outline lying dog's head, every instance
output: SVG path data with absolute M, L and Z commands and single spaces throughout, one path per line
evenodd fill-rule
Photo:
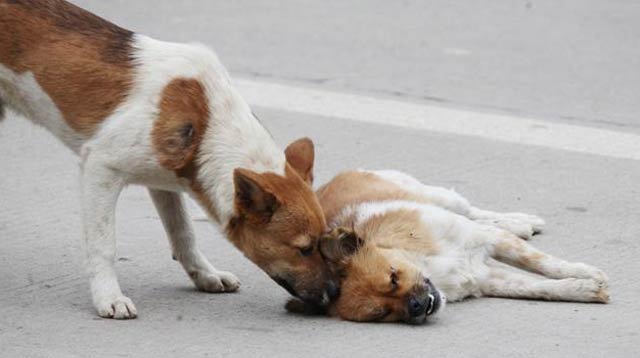
M 293 295 L 313 304 L 325 305 L 337 292 L 337 287 L 333 282 L 327 266 L 318 249 L 319 238 L 326 232 L 326 224 L 323 212 L 311 187 L 314 153 L 312 141 L 305 138 L 292 143 L 286 150 L 287 165 L 283 176 L 268 172 L 259 174 L 248 170 L 236 169 L 234 173 L 236 217 L 231 221 L 228 230 L 236 245 L 255 263 L 280 285 Z
M 414 324 L 421 323 L 444 307 L 445 298 L 410 260 L 411 253 L 391 248 L 381 248 L 368 244 L 357 236 L 353 230 L 336 229 L 321 239 L 320 249 L 335 276 L 339 278 L 340 286 L 340 295 L 329 305 L 329 313 L 348 320 L 359 321 L 374 321 L 391 322 L 402 321 Z

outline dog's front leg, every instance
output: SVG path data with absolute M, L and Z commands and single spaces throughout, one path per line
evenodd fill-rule
M 184 206 L 182 195 L 174 192 L 150 189 L 150 194 L 159 214 L 171 243 L 173 258 L 179 261 L 198 289 L 207 292 L 232 292 L 237 290 L 240 285 L 239 281 L 232 273 L 216 270 L 197 247 L 189 216 Z
M 122 293 L 117 278 L 114 266 L 116 244 L 115 239 L 115 209 L 118 197 L 125 183 L 123 177 L 106 166 L 93 155 L 88 155 L 83 158 L 82 169 L 82 188 L 83 220 L 87 254 L 87 267 L 90 278 L 91 293 L 94 305 L 101 317 L 120 319 L 136 318 L 137 313 L 136 308 L 131 300 Z

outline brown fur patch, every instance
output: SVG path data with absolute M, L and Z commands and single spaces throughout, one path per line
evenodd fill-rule
M 159 104 L 159 113 L 151 133 L 151 141 L 159 163 L 165 168 L 174 172 L 178 177 L 185 178 L 189 181 L 190 188 L 199 202 L 215 220 L 220 220 L 211 200 L 197 180 L 197 175 L 199 168 L 195 159 L 210 116 L 208 100 L 203 86 L 197 79 L 178 78 L 171 81 L 163 90 Z
M 180 172 L 183 176 L 188 174 L 184 169 L 192 163 L 198 149 L 209 118 L 208 102 L 204 88 L 198 80 L 193 79 L 177 78 L 172 81 L 164 88 L 159 105 L 159 114 L 152 131 L 152 143 L 160 164 L 167 169 Z
M 608 303 L 610 300 L 610 295 L 607 287 L 601 287 L 596 293 L 596 298 L 597 302 L 604 303 Z
M 54 102 L 71 128 L 86 136 L 92 135 L 100 123 L 125 99 L 131 84 L 133 73 L 133 64 L 131 58 L 131 44 L 133 33 L 110 23 L 76 6 L 61 0 L 0 0 L 0 63 L 18 73 L 31 72 L 39 84 Z
M 527 267 L 533 269 L 539 270 L 541 262 L 545 257 L 545 255 L 540 253 L 535 252 L 533 253 L 523 253 L 520 257 L 519 264 L 523 267 Z
M 418 211 L 414 210 L 403 209 L 401 210 L 391 211 L 382 215 L 373 216 L 368 220 L 355 228 L 358 236 L 362 238 L 368 243 L 380 248 L 395 249 L 402 249 L 413 252 L 418 252 L 424 255 L 433 255 L 437 253 L 436 245 L 430 232 L 422 220 Z
M 499 258 L 507 262 L 508 263 L 527 270 L 539 273 L 541 273 L 541 261 L 548 256 L 543 253 L 528 249 L 527 244 L 521 241 L 517 238 L 513 238 L 513 239 L 497 243 L 495 247 L 495 251 Z
M 402 200 L 408 200 L 423 203 L 430 203 L 423 197 L 409 192 L 398 186 L 371 173 L 355 171 L 348 171 L 338 175 L 329 182 L 317 190 L 317 194 L 326 216 L 328 222 L 332 222 L 344 207 L 369 201 Z

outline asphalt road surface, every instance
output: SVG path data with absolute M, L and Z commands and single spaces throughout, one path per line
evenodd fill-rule
M 311 136 L 317 144 L 317 183 L 323 183 L 340 170 L 354 168 L 391 168 L 407 171 L 427 183 L 454 188 L 480 207 L 536 213 L 547 220 L 547 229 L 532 244 L 559 257 L 600 266 L 610 277 L 612 300 L 608 305 L 545 302 L 483 298 L 453 304 L 435 321 L 421 327 L 398 324 L 356 324 L 323 317 L 298 317 L 283 310 L 288 295 L 239 253 L 208 223 L 198 219 L 194 225 L 203 250 L 217 268 L 234 272 L 244 283 L 239 293 L 209 294 L 196 291 L 180 266 L 171 259 L 168 241 L 145 189 L 131 186 L 122 195 L 117 212 L 118 257 L 117 268 L 123 291 L 137 303 L 139 319 L 119 322 L 96 317 L 82 266 L 84 255 L 81 235 L 77 159 L 48 133 L 11 114 L 0 128 L 0 357 L 263 357 L 419 357 L 632 357 L 640 346 L 640 284 L 636 278 L 640 270 L 640 163 L 633 140 L 640 144 L 640 3 L 628 1 L 232 1 L 82 1 L 77 3 L 121 25 L 161 39 L 202 42 L 215 48 L 233 76 L 244 81 L 283 84 L 293 88 L 317 89 L 339 94 L 329 108 L 353 93 L 381 103 L 390 99 L 432 108 L 448 108 L 482 115 L 499 115 L 515 125 L 530 117 L 547 124 L 555 143 L 505 141 L 498 128 L 479 136 L 403 125 L 349 120 L 333 111 L 289 110 L 281 105 L 269 105 L 268 95 L 255 110 L 282 146 L 299 136 Z M 590 130 L 605 143 L 601 152 L 573 144 L 562 150 L 562 125 Z M 631 143 L 620 147 L 630 155 L 611 154 L 618 134 L 631 136 Z

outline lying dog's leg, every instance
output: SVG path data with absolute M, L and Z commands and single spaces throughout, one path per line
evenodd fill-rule
M 136 309 L 132 301 L 122 294 L 117 278 L 114 266 L 115 252 L 115 210 L 118 197 L 125 183 L 122 177 L 89 155 L 84 158 L 82 168 L 82 196 L 84 219 L 84 229 L 87 251 L 87 266 L 90 277 L 91 291 L 94 304 L 100 317 L 122 319 L 135 318 L 137 314 Z
M 237 290 L 240 284 L 239 280 L 231 273 L 215 269 L 197 247 L 190 219 L 184 205 L 182 195 L 178 193 L 149 189 L 150 194 L 159 214 L 171 243 L 173 258 L 180 262 L 198 289 L 208 292 L 231 292 Z
M 598 268 L 581 263 L 569 262 L 544 253 L 525 242 L 507 231 L 496 228 L 487 226 L 483 227 L 489 232 L 490 247 L 490 251 L 495 259 L 513 266 L 551 278 L 559 279 L 568 278 L 589 278 L 606 284 L 608 279 L 604 273 Z
M 482 294 L 486 296 L 564 301 L 591 302 L 605 303 L 609 301 L 609 294 L 605 283 L 600 281 L 588 278 L 568 278 L 556 280 L 526 275 L 522 273 L 514 272 L 507 268 L 500 268 L 496 267 L 491 269 L 489 276 L 481 285 Z
M 467 216 L 469 218 L 482 224 L 498 227 L 508 231 L 524 239 L 530 239 L 533 234 L 541 232 L 545 224 L 544 220 L 534 215 L 515 212 L 509 213 L 501 213 L 480 209 L 475 207 L 471 207 Z
M 392 182 L 417 196 L 417 200 L 444 208 L 455 213 L 484 224 L 499 227 L 509 231 L 524 239 L 529 239 L 535 233 L 541 232 L 544 225 L 544 220 L 534 215 L 519 213 L 498 213 L 477 208 L 472 206 L 467 199 L 453 190 L 447 189 L 440 187 L 426 185 L 409 175 L 395 170 L 382 170 L 372 172 L 376 175 L 388 181 Z

